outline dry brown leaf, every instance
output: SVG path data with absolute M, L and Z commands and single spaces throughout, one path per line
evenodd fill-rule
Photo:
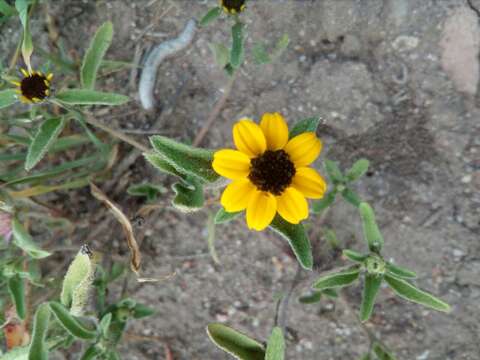
M 92 195 L 97 199 L 105 204 L 122 226 L 124 232 L 127 240 L 127 244 L 129 248 L 131 253 L 131 257 L 130 262 L 132 271 L 134 271 L 137 275 L 140 268 L 141 262 L 141 254 L 136 240 L 134 235 L 132 226 L 129 220 L 116 204 L 113 203 L 97 186 L 90 182 L 90 187 Z

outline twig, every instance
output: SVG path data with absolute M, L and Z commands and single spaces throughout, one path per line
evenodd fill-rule
M 193 142 L 193 146 L 199 146 L 203 139 L 210 129 L 217 118 L 220 112 L 224 106 L 232 90 L 236 77 L 237 72 L 236 71 L 232 77 L 231 77 L 223 94 L 221 98 L 219 99 L 210 113 L 203 127 L 199 132 L 195 138 Z

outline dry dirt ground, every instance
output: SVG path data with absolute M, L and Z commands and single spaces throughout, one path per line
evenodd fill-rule
M 259 42 L 270 44 L 287 32 L 292 44 L 276 63 L 257 67 L 249 56 L 220 115 L 201 145 L 215 149 L 231 143 L 231 125 L 241 116 L 259 117 L 264 112 L 280 111 L 290 122 L 317 114 L 323 118 L 318 134 L 324 142 L 323 157 L 339 161 L 346 168 L 361 156 L 371 160 L 371 172 L 356 186 L 359 193 L 374 206 L 386 240 L 385 255 L 419 272 L 418 284 L 452 304 L 453 312 L 445 315 L 397 299 L 386 288 L 381 292 L 374 316 L 367 326 L 395 352 L 400 360 L 477 360 L 480 356 L 480 98 L 477 94 L 480 1 L 459 0 L 265 0 L 251 1 L 242 18 L 248 25 L 247 49 Z M 288 289 L 296 271 L 296 263 L 281 247 L 282 243 L 272 232 L 249 232 L 242 219 L 217 229 L 216 247 L 222 263 L 216 266 L 208 254 L 206 235 L 207 211 L 184 215 L 167 206 L 143 225 L 144 274 L 157 278 L 176 270 L 174 278 L 160 284 L 128 283 L 128 291 L 135 298 L 158 309 L 155 317 L 132 324 L 122 350 L 124 359 L 165 359 L 164 344 L 156 336 L 166 341 L 175 359 L 229 359 L 208 340 L 204 328 L 209 322 L 222 321 L 264 340 L 273 326 L 276 298 Z M 109 126 L 134 132 L 151 130 L 190 142 L 195 137 L 225 86 L 228 77 L 214 63 L 208 43 L 229 41 L 229 21 L 223 19 L 198 32 L 191 47 L 161 64 L 156 90 L 159 105 L 155 115 L 143 112 L 137 101 L 113 111 Z M 309 287 L 316 273 L 345 264 L 325 243 L 323 228 L 334 228 L 341 245 L 364 250 L 358 214 L 339 200 L 324 219 L 312 217 L 309 223 L 316 261 L 315 273 L 304 273 L 288 311 L 289 336 L 287 358 L 307 360 L 356 359 L 368 348 L 369 340 L 346 304 L 326 300 L 311 306 L 300 305 L 295 298 Z M 133 61 L 135 55 L 178 33 L 190 17 L 200 18 L 216 1 L 173 0 L 50 1 L 50 12 L 67 47 L 80 57 L 94 31 L 105 20 L 114 21 L 115 39 L 107 57 L 112 59 Z M 116 172 L 108 194 L 132 214 L 142 203 L 126 194 L 127 184 L 147 180 L 167 186 L 172 180 L 154 171 L 140 157 L 127 168 Z M 112 231 L 99 231 L 92 246 L 107 247 L 118 257 L 127 257 L 120 227 L 112 220 Z M 136 97 L 136 78 L 126 71 L 103 81 L 101 85 Z M 76 192 L 80 213 L 101 210 L 86 190 Z M 18 39 L 18 24 L 12 20 L 1 28 L 2 48 Z M 34 22 L 35 37 L 46 46 L 45 17 L 38 13 Z M 360 285 L 346 291 L 346 298 L 357 310 L 360 300 Z M 121 145 L 122 160 L 128 156 L 132 148 Z M 130 134 L 146 144 L 147 134 Z

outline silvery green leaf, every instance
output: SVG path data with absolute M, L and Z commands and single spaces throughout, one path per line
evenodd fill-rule
M 341 193 L 344 199 L 354 206 L 357 207 L 360 205 L 361 201 L 361 200 L 357 194 L 352 190 L 350 188 L 346 187 Z
M 357 160 L 350 169 L 346 172 L 345 176 L 347 180 L 347 181 L 351 182 L 356 180 L 363 176 L 368 170 L 369 166 L 369 161 L 366 159 L 361 159 Z
M 95 339 L 98 335 L 97 331 L 89 329 L 84 325 L 74 316 L 60 303 L 51 301 L 49 304 L 51 310 L 64 329 L 70 333 L 73 336 L 77 338 L 87 340 L 91 340 Z
M 50 316 L 50 309 L 48 303 L 43 303 L 37 307 L 34 320 L 33 327 L 32 339 L 30 344 L 29 351 L 28 360 L 48 360 L 48 347 L 46 342 L 46 338 L 49 324 Z
M 222 12 L 222 9 L 219 7 L 215 7 L 211 9 L 206 13 L 206 14 L 200 21 L 200 26 L 204 27 L 208 25 L 218 18 Z
M 335 200 L 336 196 L 336 192 L 337 191 L 333 190 L 329 192 L 322 198 L 322 199 L 314 201 L 312 207 L 312 212 L 316 214 L 320 213 L 321 212 L 330 206 Z
M 368 254 L 362 254 L 353 250 L 348 249 L 344 249 L 342 253 L 343 253 L 344 256 L 353 261 L 362 263 L 368 258 Z
M 192 177 L 188 177 L 187 180 L 188 183 L 182 182 L 175 183 L 172 187 L 175 193 L 175 196 L 172 202 L 173 206 L 182 211 L 186 212 L 190 212 L 199 210 L 203 207 L 204 203 L 204 197 L 203 186 L 201 182 L 197 179 Z
M 354 266 L 349 269 L 337 272 L 334 272 L 325 276 L 324 276 L 317 280 L 315 282 L 312 286 L 315 290 L 322 290 L 332 288 L 339 288 L 344 287 L 350 285 L 358 279 L 360 271 L 360 266 Z
M 283 333 L 280 327 L 275 327 L 273 330 L 271 335 L 268 340 L 267 345 L 266 351 L 265 360 L 284 360 L 285 352 L 285 342 L 284 338 Z
M 62 103 L 69 105 L 121 105 L 129 101 L 131 99 L 127 96 L 115 93 L 100 92 L 92 90 L 84 89 L 67 89 L 63 90 L 56 94 L 55 98 Z
M 240 67 L 244 60 L 244 26 L 242 23 L 238 22 L 232 26 L 232 46 L 230 54 L 230 63 L 233 68 L 236 69 Z
M 373 210 L 368 203 L 363 202 L 359 205 L 359 209 L 362 221 L 364 233 L 364 237 L 367 242 L 369 249 L 374 252 L 378 252 L 382 249 L 384 242 L 383 237 L 380 231 L 376 222 L 375 215 Z
M 8 90 L 4 90 L 0 91 L 0 109 L 7 107 L 12 105 L 18 101 L 17 96 L 17 95 L 14 89 L 6 89 Z
M 400 266 L 390 263 L 386 263 L 388 273 L 393 276 L 403 278 L 408 280 L 409 279 L 413 279 L 417 277 L 417 276 L 415 272 Z
M 333 183 L 337 184 L 339 183 L 343 183 L 345 179 L 343 175 L 336 162 L 329 160 L 330 159 L 325 159 L 324 163 L 325 169 L 326 171 Z
M 14 244 L 26 252 L 32 257 L 38 259 L 46 257 L 51 255 L 50 253 L 39 248 L 25 228 L 16 218 L 12 218 L 12 228 L 13 232 Z
M 380 288 L 381 283 L 383 279 L 383 276 L 378 276 L 372 275 L 367 273 L 365 276 L 365 280 L 360 311 L 360 320 L 363 322 L 367 321 L 370 317 L 372 313 L 375 302 L 376 297 Z

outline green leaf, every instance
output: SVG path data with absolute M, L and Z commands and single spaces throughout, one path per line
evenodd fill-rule
M 353 261 L 362 263 L 367 259 L 369 255 L 360 253 L 353 250 L 348 249 L 344 249 L 342 253 L 344 256 Z
M 214 55 L 216 64 L 220 67 L 223 68 L 229 63 L 229 50 L 225 45 L 218 43 L 220 44 L 209 44 L 209 46 L 211 50 Z
M 271 62 L 271 58 L 263 44 L 256 44 L 252 49 L 253 56 L 254 60 L 255 63 L 259 65 L 267 64 Z
M 50 253 L 39 248 L 35 243 L 30 235 L 26 230 L 22 224 L 15 217 L 12 221 L 12 227 L 14 240 L 14 244 L 29 254 L 31 257 L 39 259 L 51 255 Z
M 405 280 L 386 274 L 385 276 L 385 280 L 398 296 L 410 301 L 420 304 L 438 311 L 446 312 L 450 312 L 451 308 L 448 304 L 444 302 L 430 294 L 417 288 Z
M 33 331 L 31 343 L 29 349 L 28 360 L 48 360 L 48 347 L 46 343 L 46 338 L 50 317 L 50 309 L 47 303 L 42 303 L 44 304 L 39 305 L 36 311 L 34 321 L 33 327 Z
M 372 313 L 374 306 L 376 297 L 380 288 L 381 283 L 384 277 L 380 276 L 377 276 L 367 273 L 365 276 L 365 282 L 362 297 L 362 301 L 360 311 L 360 320 L 363 322 L 367 321 L 370 317 Z
M 213 154 L 214 152 L 210 150 L 202 149 L 177 142 L 169 138 L 157 135 L 149 138 L 154 149 L 154 150 L 178 172 L 182 174 L 192 175 L 201 181 L 211 183 L 217 180 L 219 177 L 212 168 Z
M 53 144 L 63 129 L 65 123 L 63 117 L 59 118 L 52 118 L 44 121 L 38 130 L 29 146 L 25 164 L 25 170 L 29 171 L 42 159 L 49 149 Z
M 341 171 L 338 166 L 337 163 L 328 159 L 325 159 L 324 165 L 327 172 L 332 182 L 336 184 L 344 182 L 344 178 Z
M 324 235 L 327 242 L 331 247 L 333 249 L 335 249 L 339 248 L 339 243 L 338 239 L 334 230 L 326 228 L 324 232 Z
M 212 323 L 207 326 L 207 332 L 212 342 L 221 349 L 232 355 L 237 359 L 246 360 L 265 360 L 265 349 L 263 345 L 257 341 L 231 328 L 219 323 Z
M 6 89 L 8 90 L 4 90 L 0 91 L 0 109 L 3 108 L 7 107 L 12 105 L 18 101 L 17 96 L 17 95 L 14 89 Z
M 359 205 L 359 209 L 363 225 L 364 237 L 367 242 L 369 249 L 374 252 L 380 252 L 383 246 L 384 242 L 383 237 L 380 231 L 376 222 L 375 215 L 373 210 L 368 203 L 363 202 Z
M 378 342 L 375 342 L 372 347 L 373 351 L 378 358 L 378 360 L 396 360 L 396 357 L 387 349 Z
M 101 64 L 102 60 L 111 44 L 113 36 L 113 25 L 109 20 L 98 28 L 85 54 L 81 68 L 81 82 L 83 88 L 92 90 L 94 88 L 98 70 Z
M 323 295 L 321 291 L 313 291 L 310 293 L 299 297 L 298 301 L 303 304 L 313 304 L 317 303 L 321 300 L 322 296 Z
M 97 359 L 97 358 L 102 352 L 102 350 L 95 344 L 94 344 L 87 348 L 87 349 L 83 354 L 80 360 L 92 360 Z
M 204 27 L 208 25 L 218 18 L 222 12 L 222 9 L 219 7 L 215 7 L 211 9 L 207 12 L 207 13 L 200 21 L 200 26 Z
M 351 182 L 356 180 L 363 176 L 368 170 L 369 166 L 369 161 L 366 159 L 361 159 L 357 160 L 353 165 L 346 173 L 345 177 L 348 182 Z
M 316 132 L 318 126 L 320 121 L 320 117 L 310 117 L 312 118 L 307 118 L 299 121 L 295 124 L 289 133 L 289 137 L 290 139 L 303 133 L 308 132 Z
M 312 208 L 312 212 L 316 214 L 320 213 L 321 212 L 327 208 L 335 201 L 336 195 L 336 191 L 333 190 L 329 192 L 321 199 L 313 202 Z
M 16 311 L 20 319 L 25 319 L 26 312 L 25 293 L 24 285 L 24 281 L 18 274 L 8 279 L 8 290 L 12 299 L 12 301 L 15 305 Z
M 272 332 L 271 336 L 268 340 L 265 358 L 265 360 L 284 360 L 285 352 L 285 342 L 284 338 L 283 333 L 280 327 L 275 327 Z
M 277 214 L 270 225 L 270 227 L 279 234 L 283 236 L 288 242 L 301 266 L 307 270 L 311 270 L 313 266 L 313 258 L 311 245 L 307 234 L 302 224 L 293 224 L 289 223 Z
M 219 224 L 226 223 L 232 220 L 238 216 L 242 213 L 241 211 L 235 212 L 227 212 L 224 208 L 220 208 L 216 214 L 214 220 L 215 224 Z
M 208 216 L 207 225 L 207 241 L 209 252 L 211 256 L 215 263 L 219 264 L 220 263 L 215 247 L 215 241 L 216 237 L 215 235 L 216 225 L 215 220 L 213 215 L 209 212 Z
M 7 3 L 6 0 L 0 0 L 0 14 L 1 12 L 4 16 L 9 17 L 17 14 L 17 13 L 16 9 Z
M 84 89 L 68 89 L 60 92 L 56 94 L 56 99 L 63 103 L 70 105 L 120 105 L 126 103 L 131 99 L 129 97 L 124 95 L 113 93 L 109 93 L 90 90 Z
M 87 328 L 75 317 L 69 313 L 68 309 L 61 304 L 53 301 L 48 303 L 51 310 L 64 329 L 70 333 L 73 336 L 77 338 L 87 340 L 91 340 L 95 339 L 98 335 L 96 331 Z
M 233 68 L 236 69 L 240 67 L 244 60 L 244 33 L 243 35 L 244 26 L 242 23 L 238 22 L 232 26 L 232 46 L 230 56 L 230 63 Z
M 387 263 L 386 265 L 388 273 L 393 276 L 402 278 L 407 279 L 413 279 L 417 277 L 417 275 L 415 272 L 400 266 L 392 264 L 393 263 Z
M 61 303 L 68 308 L 73 315 L 81 315 L 88 299 L 88 297 L 92 284 L 94 278 L 95 266 L 91 258 L 92 254 L 88 246 L 84 245 L 81 248 L 70 265 L 64 278 L 61 295 Z
M 147 317 L 154 315 L 156 313 L 155 309 L 154 309 L 142 304 L 136 303 L 133 309 L 133 311 L 132 316 L 136 319 Z
M 156 200 L 159 195 L 165 193 L 166 189 L 162 186 L 152 184 L 148 183 L 143 183 L 141 184 L 131 185 L 127 190 L 128 195 L 146 197 L 148 202 L 152 202 Z
M 277 42 L 273 51 L 272 58 L 277 58 L 285 51 L 288 46 L 290 42 L 289 35 L 286 33 L 282 35 Z
M 157 154 L 153 153 L 145 153 L 143 154 L 145 158 L 149 163 L 162 172 L 184 179 L 186 178 L 186 176 L 177 171 L 177 169 L 168 162 L 161 156 Z
M 354 206 L 357 207 L 359 207 L 361 200 L 357 194 L 349 188 L 347 186 L 341 193 L 344 199 Z
M 350 285 L 358 279 L 360 271 L 360 266 L 354 266 L 344 271 L 336 272 L 332 273 L 320 278 L 314 283 L 312 287 L 317 290 L 322 290 L 332 288 L 339 288 L 344 287 Z
M 33 51 L 33 46 L 29 23 L 29 6 L 32 2 L 29 0 L 15 0 L 15 6 L 18 12 L 23 28 L 23 36 L 21 50 L 24 61 L 28 68 L 31 68 L 30 62 L 30 58 Z
M 186 179 L 187 183 L 183 182 L 179 182 L 174 184 L 172 188 L 175 193 L 175 196 L 171 204 L 178 209 L 185 212 L 189 212 L 196 211 L 202 208 L 204 204 L 204 197 L 203 186 L 201 182 L 197 179 L 190 176 Z
M 101 331 L 103 338 L 108 338 L 108 334 L 110 325 L 112 320 L 112 313 L 108 313 L 102 317 L 100 322 L 99 325 L 99 330 Z

